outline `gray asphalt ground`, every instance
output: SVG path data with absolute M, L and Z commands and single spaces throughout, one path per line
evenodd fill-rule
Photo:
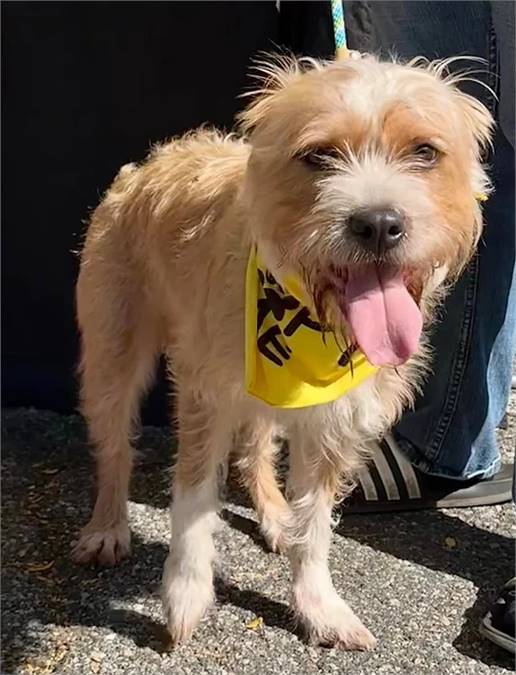
M 172 442 L 166 430 L 146 428 L 139 442 L 141 452 L 133 483 L 130 517 L 133 534 L 133 556 L 115 569 L 88 569 L 76 567 L 69 558 L 70 544 L 88 518 L 93 492 L 92 464 L 80 418 L 26 410 L 9 410 L 3 414 L 3 460 L 2 673 L 128 674 L 234 673 L 253 674 L 342 673 L 355 675 L 505 673 L 514 669 L 512 657 L 480 637 L 476 627 L 500 585 L 514 574 L 514 515 L 511 505 L 449 511 L 373 516 L 343 516 L 334 537 L 330 563 L 335 585 L 380 641 L 371 653 L 351 653 L 307 646 L 293 628 L 287 609 L 289 572 L 285 558 L 266 551 L 245 496 L 230 488 L 217 543 L 219 555 L 216 603 L 188 645 L 166 651 L 158 590 L 168 539 L 168 489 Z M 505 453 L 512 455 L 516 434 L 516 403 L 513 399 L 506 429 L 500 433 Z

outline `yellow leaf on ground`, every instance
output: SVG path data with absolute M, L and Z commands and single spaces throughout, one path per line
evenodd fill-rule
M 263 619 L 261 616 L 252 620 L 248 623 L 246 624 L 246 628 L 254 631 L 259 630 L 263 628 Z

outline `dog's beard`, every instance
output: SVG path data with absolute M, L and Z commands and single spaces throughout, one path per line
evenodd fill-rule
M 381 366 L 395 366 L 403 364 L 417 351 L 422 330 L 423 320 L 419 305 L 422 285 L 415 275 L 392 265 L 373 263 L 338 268 L 331 266 L 325 273 L 318 269 L 305 274 L 305 282 L 312 298 L 315 310 L 323 329 L 333 331 L 337 340 L 348 348 L 352 344 L 358 345 L 371 364 Z

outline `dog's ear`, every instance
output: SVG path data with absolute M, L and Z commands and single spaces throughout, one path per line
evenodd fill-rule
M 456 95 L 457 102 L 463 118 L 465 126 L 471 134 L 475 143 L 476 157 L 481 158 L 486 150 L 491 146 L 494 126 L 494 119 L 487 107 L 474 97 L 457 90 Z
M 239 129 L 245 135 L 249 135 L 258 128 L 265 119 L 284 89 L 300 76 L 307 70 L 321 68 L 322 64 L 314 59 L 308 58 L 298 58 L 290 54 L 267 54 L 253 63 L 252 70 L 253 79 L 258 83 L 258 87 L 242 94 L 242 98 L 252 98 L 252 100 L 236 118 Z
M 255 91 L 251 93 L 255 98 L 237 116 L 237 125 L 241 133 L 245 136 L 250 136 L 267 116 L 273 105 L 274 92 Z
M 496 94 L 486 83 L 474 76 L 478 72 L 483 72 L 469 69 L 458 70 L 454 67 L 461 62 L 485 64 L 485 60 L 479 57 L 469 56 L 455 56 L 429 62 L 424 58 L 418 57 L 412 60 L 409 65 L 422 68 L 452 88 L 454 97 L 465 127 L 471 134 L 477 160 L 481 158 L 485 150 L 491 145 L 494 120 L 488 108 L 476 98 L 459 89 L 460 83 L 474 83 L 486 90 L 496 99 Z
M 488 152 L 492 147 L 492 136 L 495 123 L 493 117 L 487 107 L 474 97 L 457 90 L 455 95 L 464 126 L 469 133 L 470 138 L 471 168 L 471 184 L 472 190 L 476 197 L 482 199 L 489 195 L 492 191 L 492 184 L 483 164 L 486 159 Z

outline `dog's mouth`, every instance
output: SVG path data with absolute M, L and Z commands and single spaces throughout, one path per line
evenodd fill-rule
M 377 366 L 395 366 L 403 364 L 417 351 L 421 334 L 423 321 L 419 305 L 421 289 L 409 272 L 387 264 L 370 263 L 357 266 L 353 265 L 342 269 L 333 268 L 328 277 L 328 286 L 345 321 L 351 329 L 353 340 L 360 348 L 370 363 Z

